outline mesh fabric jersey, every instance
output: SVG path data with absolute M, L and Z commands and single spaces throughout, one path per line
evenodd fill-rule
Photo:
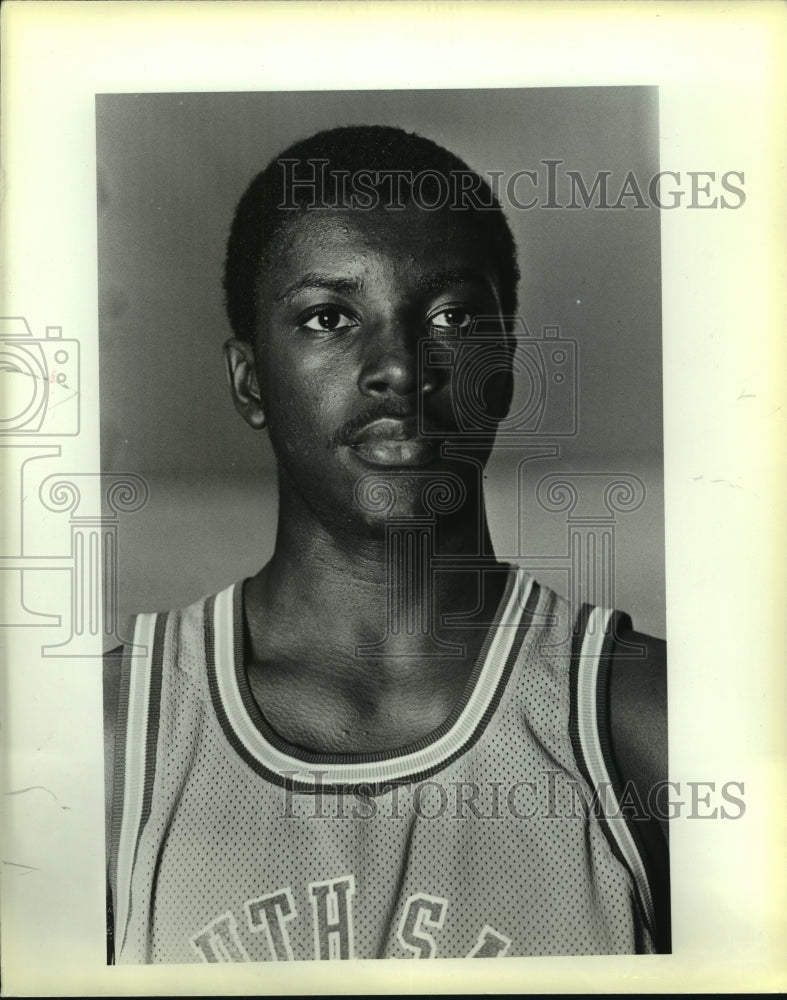
M 116 750 L 109 874 L 114 908 L 115 953 L 118 963 L 178 963 L 342 958 L 483 957 L 653 952 L 655 934 L 651 886 L 631 825 L 617 812 L 603 704 L 614 635 L 631 623 L 617 613 L 584 605 L 577 609 L 519 569 L 511 568 L 498 612 L 461 698 L 439 730 L 400 750 L 361 754 L 317 754 L 291 746 L 270 728 L 250 693 L 243 663 L 242 582 L 177 612 L 137 616 L 133 643 L 123 658 Z

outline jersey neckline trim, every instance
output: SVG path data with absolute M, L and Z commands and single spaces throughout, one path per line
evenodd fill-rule
M 314 753 L 288 744 L 270 727 L 254 701 L 245 674 L 243 652 L 243 580 L 206 600 L 204 620 L 208 683 L 216 716 L 229 742 L 250 767 L 274 784 L 300 791 L 337 791 L 362 786 L 367 794 L 377 794 L 394 784 L 420 780 L 440 770 L 475 744 L 498 705 L 514 665 L 524 645 L 533 641 L 534 629 L 530 627 L 543 593 L 536 582 L 521 568 L 509 567 L 505 590 L 474 667 L 457 704 L 441 726 L 418 741 L 398 749 L 368 753 Z

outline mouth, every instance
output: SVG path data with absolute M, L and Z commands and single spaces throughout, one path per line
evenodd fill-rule
M 416 467 L 431 464 L 439 454 L 439 441 L 418 436 L 417 420 L 413 417 L 399 419 L 395 418 L 381 418 L 370 423 L 355 435 L 349 443 L 350 449 L 363 461 L 374 466 L 391 467 Z

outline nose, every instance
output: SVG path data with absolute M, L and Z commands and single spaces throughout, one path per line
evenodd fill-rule
M 358 384 L 362 394 L 370 396 L 406 396 L 431 391 L 434 387 L 433 381 L 424 369 L 419 357 L 419 342 L 423 331 L 414 332 L 406 323 L 391 321 L 380 325 L 368 338 Z

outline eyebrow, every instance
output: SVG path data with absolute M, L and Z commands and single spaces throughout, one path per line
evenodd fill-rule
M 277 302 L 290 300 L 299 292 L 306 289 L 316 288 L 328 290 L 340 294 L 354 294 L 360 290 L 362 284 L 361 279 L 336 276 L 330 276 L 315 272 L 307 272 L 275 298 Z
M 363 283 L 360 278 L 352 277 L 331 276 L 316 272 L 307 272 L 275 298 L 277 302 L 288 301 L 301 291 L 308 289 L 323 289 L 339 294 L 357 294 L 362 288 Z M 475 284 L 493 290 L 489 280 L 483 273 L 471 268 L 461 268 L 444 271 L 434 272 L 422 276 L 416 284 L 420 292 L 436 293 L 458 284 Z
M 423 276 L 418 283 L 420 290 L 426 292 L 439 292 L 457 284 L 470 284 L 481 285 L 487 288 L 491 288 L 490 282 L 487 276 L 478 270 L 471 268 L 461 268 L 444 271 L 436 272 Z

